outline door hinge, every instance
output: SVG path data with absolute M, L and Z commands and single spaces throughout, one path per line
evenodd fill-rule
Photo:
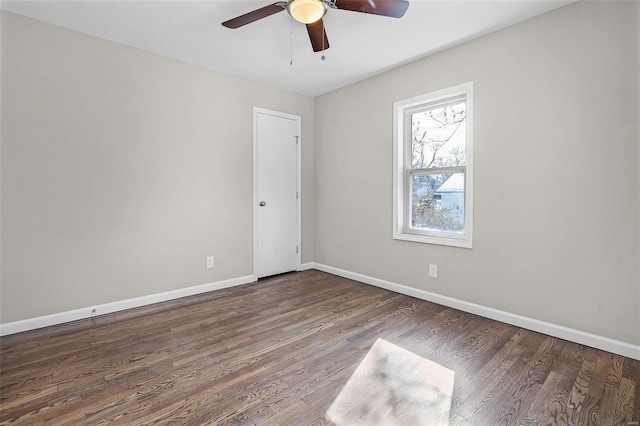
M 296 246 L 296 251 L 297 255 L 299 252 L 299 248 L 300 247 Z
M 296 199 L 300 198 L 299 197 L 299 194 L 297 190 L 296 192 Z
M 296 140 L 296 145 L 299 144 L 299 136 L 294 136 Z

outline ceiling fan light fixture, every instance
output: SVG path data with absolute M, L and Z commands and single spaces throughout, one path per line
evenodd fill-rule
M 328 9 L 322 0 L 293 0 L 288 3 L 287 8 L 290 15 L 299 22 L 306 24 L 314 23 L 323 17 Z

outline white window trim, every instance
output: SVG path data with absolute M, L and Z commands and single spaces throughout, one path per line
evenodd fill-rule
M 463 84 L 396 102 L 393 105 L 393 235 L 393 239 L 467 248 L 472 248 L 473 224 L 473 105 L 473 82 L 468 82 Z M 406 111 L 413 109 L 420 105 L 435 103 L 459 95 L 465 95 L 467 112 L 465 155 L 466 159 L 465 182 L 465 231 L 461 233 L 440 231 L 414 231 L 410 233 L 405 230 L 405 224 L 407 220 L 406 201 L 409 194 L 408 172 L 405 166 L 407 151 L 405 136 L 407 130 L 404 125 Z

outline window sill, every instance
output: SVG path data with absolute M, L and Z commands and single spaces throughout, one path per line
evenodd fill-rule
M 397 240 L 401 240 L 415 242 L 420 243 L 441 245 L 465 248 L 472 249 L 472 242 L 468 235 L 466 239 L 455 238 L 451 238 L 431 236 L 412 234 L 400 233 L 394 232 L 393 239 Z

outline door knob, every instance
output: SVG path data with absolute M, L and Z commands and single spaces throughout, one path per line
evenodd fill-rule
M 259 206 L 266 206 L 266 202 L 264 201 L 260 201 L 259 204 Z

